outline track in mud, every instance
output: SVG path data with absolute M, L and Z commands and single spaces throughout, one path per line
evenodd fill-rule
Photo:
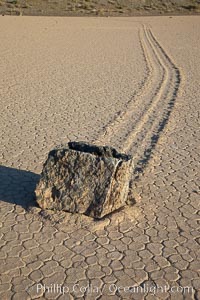
M 98 137 L 97 141 L 102 144 L 107 144 L 114 145 L 117 141 L 120 146 L 121 144 L 120 150 L 124 152 L 132 154 L 134 158 L 134 173 L 137 174 L 139 170 L 141 172 L 148 161 L 161 133 L 167 122 L 174 105 L 175 100 L 177 95 L 181 79 L 180 72 L 156 39 L 150 28 L 143 26 L 139 33 L 140 42 L 147 68 L 147 74 L 142 83 L 139 91 L 135 93 L 131 99 L 127 102 L 126 109 L 118 114 L 107 126 L 104 133 Z

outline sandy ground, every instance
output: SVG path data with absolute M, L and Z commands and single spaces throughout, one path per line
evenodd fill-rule
M 199 244 L 199 188 L 198 184 L 199 170 L 199 99 L 200 59 L 199 55 L 200 17 L 184 17 L 108 18 L 0 17 L 0 51 L 1 55 L 0 74 L 0 123 L 1 129 L 0 156 L 1 244 L 1 299 L 170 299 L 199 299 L 198 290 L 200 286 L 198 256 Z M 67 213 L 59 214 L 45 213 L 34 207 L 29 211 L 25 210 L 29 204 L 33 205 L 34 189 L 48 151 L 56 145 L 69 140 L 81 140 L 112 145 L 118 149 L 134 156 L 135 164 L 132 189 L 137 201 L 135 205 L 97 222 L 85 217 L 73 216 Z M 113 288 L 112 283 L 116 287 L 157 285 L 168 288 L 165 292 L 157 291 L 154 297 L 150 291 L 136 293 Z M 69 291 L 63 296 L 57 292 L 52 293 L 37 287 L 38 281 L 45 285 L 58 284 L 69 286 Z M 190 286 L 189 293 L 173 292 L 170 288 Z M 98 293 L 93 290 L 80 291 L 80 286 L 98 286 Z M 75 283 L 79 284 L 78 289 L 74 288 Z
M 72 0 L 0 0 L 0 15 L 27 16 L 98 16 L 141 16 L 170 15 L 183 15 L 200 14 L 200 2 L 197 0 L 142 0 L 119 0 L 115 1 L 109 0 L 78 0 L 80 1 Z

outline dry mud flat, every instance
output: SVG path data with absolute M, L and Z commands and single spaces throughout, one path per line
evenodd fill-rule
M 73 19 L 69 18 L 0 17 L 0 50 L 1 55 L 0 78 L 0 116 L 1 136 L 0 155 L 1 245 L 0 259 L 1 269 L 1 299 L 169 299 L 200 299 L 198 291 L 200 286 L 199 273 L 199 188 L 198 184 L 199 170 L 199 86 L 200 69 L 199 46 L 200 34 L 199 29 L 200 17 L 108 18 Z M 73 216 L 67 213 L 57 214 L 44 213 L 35 207 L 27 211 L 29 205 L 33 206 L 34 189 L 47 153 L 54 145 L 62 143 L 69 139 L 111 144 L 120 150 L 132 154 L 135 158 L 132 187 L 138 201 L 135 205 L 97 222 L 85 217 Z M 54 284 L 65 288 L 65 295 Z M 140 286 L 138 291 L 127 287 Z M 134 196 L 130 190 L 130 199 Z

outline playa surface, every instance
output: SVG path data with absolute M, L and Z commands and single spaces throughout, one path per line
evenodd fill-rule
M 198 291 L 200 286 L 198 257 L 199 251 L 199 157 L 200 135 L 199 117 L 200 45 L 200 18 L 194 16 L 182 17 L 110 18 L 0 17 L 0 52 L 1 56 L 0 73 L 0 164 L 0 219 L 1 249 L 0 256 L 1 282 L 0 299 L 6 299 L 155 299 L 200 299 Z M 64 213 L 43 212 L 34 204 L 34 191 L 47 154 L 53 147 L 70 140 L 82 140 L 99 144 L 108 144 L 133 155 L 135 162 L 130 197 L 136 199 L 136 204 L 109 216 L 98 222 L 86 217 Z M 65 294 L 57 288 L 50 290 L 51 284 L 66 287 Z M 126 288 L 140 285 L 139 291 Z M 155 284 L 162 288 L 156 290 Z

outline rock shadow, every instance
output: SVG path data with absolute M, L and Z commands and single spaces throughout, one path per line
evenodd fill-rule
M 36 186 L 39 181 L 40 177 L 40 175 L 34 173 L 29 171 L 21 170 L 13 168 L 2 166 L 0 166 L 0 201 L 9 202 L 7 203 L 15 204 L 19 205 L 26 209 L 31 206 L 36 206 L 35 197 L 35 193 L 34 193 Z

